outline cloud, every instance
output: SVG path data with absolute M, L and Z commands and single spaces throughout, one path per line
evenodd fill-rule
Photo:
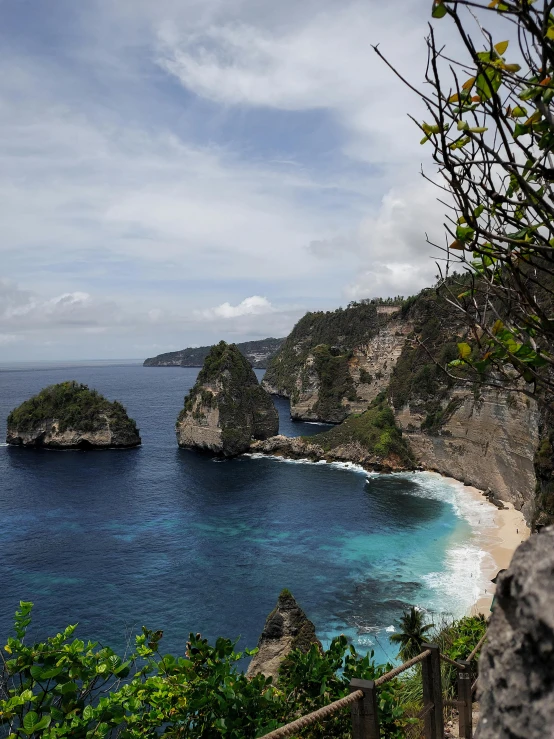
M 84 337 L 89 350 L 102 347 L 106 357 L 115 357 L 157 354 L 164 350 L 216 342 L 223 338 L 237 341 L 270 336 L 286 336 L 304 312 L 303 308 L 286 305 L 276 307 L 262 296 L 251 296 L 234 305 L 227 301 L 213 308 L 183 312 L 177 312 L 162 308 L 145 309 L 138 300 L 133 303 L 103 300 L 91 294 L 75 291 L 52 297 L 22 289 L 12 281 L 0 280 L 0 346 L 17 345 L 18 355 L 32 358 L 35 351 L 48 347 L 48 355 L 55 358 L 60 350 L 76 352 Z M 121 351 L 121 346 L 128 347 L 126 353 Z
M 370 48 L 376 42 L 405 70 L 423 70 L 426 14 L 408 0 L 396 3 L 320 0 L 270 2 L 266 0 L 96 0 L 71 5 L 71 13 L 52 0 L 35 3 L 34 24 L 28 24 L 23 4 L 0 29 L 0 58 L 5 72 L 0 81 L 0 198 L 2 274 L 13 281 L 0 287 L 0 330 L 14 359 L 25 345 L 28 357 L 39 356 L 47 344 L 51 356 L 130 356 L 140 347 L 199 345 L 229 335 L 237 340 L 287 333 L 304 310 L 334 308 L 345 297 L 416 291 L 435 272 L 422 234 L 436 216 L 433 194 L 421 192 L 417 175 L 421 157 L 430 155 L 405 112 L 417 113 L 417 105 Z
M 234 318 L 247 315 L 264 315 L 270 313 L 275 312 L 275 308 L 271 304 L 265 297 L 255 295 L 244 299 L 238 304 L 234 306 L 226 302 L 214 308 L 194 312 L 200 317 L 210 320 Z
M 346 294 L 351 298 L 381 296 L 410 295 L 433 283 L 437 272 L 436 260 L 441 258 L 441 254 L 427 239 L 436 244 L 444 244 L 444 205 L 438 202 L 436 188 L 422 179 L 418 185 L 398 188 L 390 191 L 384 196 L 376 214 L 363 220 L 358 230 L 359 258 L 359 273 L 355 280 L 346 287 Z

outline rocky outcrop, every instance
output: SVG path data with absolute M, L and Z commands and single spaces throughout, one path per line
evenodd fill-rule
M 273 683 L 277 682 L 280 665 L 292 649 L 299 649 L 303 652 L 307 652 L 314 643 L 322 650 L 321 644 L 317 638 L 314 625 L 307 617 L 294 598 L 288 590 L 283 590 L 279 596 L 276 607 L 268 616 L 257 646 L 259 651 L 253 658 L 247 670 L 247 675 L 252 676 L 261 673 L 268 677 L 273 677 Z
M 516 550 L 508 570 L 500 576 L 497 586 L 495 606 L 488 631 L 488 637 L 479 662 L 479 694 L 481 715 L 476 734 L 477 739 L 541 739 L 552 735 L 554 708 L 553 658 L 554 654 L 554 527 L 549 527 L 525 542 Z
M 266 439 L 278 432 L 278 415 L 271 398 L 259 384 L 255 374 L 248 362 L 235 345 L 221 342 L 210 350 L 195 384 L 185 399 L 185 404 L 176 423 L 176 433 L 179 446 L 206 450 L 230 457 L 247 451 L 253 439 Z
M 204 346 L 202 347 L 192 347 L 177 351 L 164 353 L 144 360 L 143 367 L 202 367 L 205 360 L 212 346 Z M 254 368 L 259 369 L 266 368 L 271 359 L 275 356 L 285 339 L 267 338 L 260 340 L 239 343 L 235 345 Z
M 123 406 L 118 401 L 110 402 L 94 390 L 90 390 L 87 386 L 74 382 L 65 382 L 44 389 L 37 395 L 23 403 L 8 415 L 6 440 L 9 445 L 28 447 L 39 447 L 57 449 L 98 449 L 135 447 L 141 444 L 139 432 L 135 422 L 129 418 Z
M 413 469 L 411 465 L 404 464 L 401 459 L 393 455 L 384 457 L 370 452 L 358 441 L 353 440 L 338 445 L 331 449 L 326 449 L 321 445 L 307 438 L 277 435 L 265 441 L 253 441 L 250 447 L 250 452 L 291 459 L 306 459 L 310 461 L 343 462 L 349 462 L 360 465 L 369 471 L 378 471 L 389 472 Z
M 426 468 L 468 483 L 483 490 L 491 490 L 496 498 L 513 503 L 530 521 L 534 517 L 536 476 L 534 458 L 539 440 L 538 427 L 538 410 L 535 403 L 522 395 L 484 387 L 475 392 L 466 388 L 452 387 L 431 416 L 420 407 L 407 405 L 396 412 L 396 419 L 419 464 Z
M 265 441 L 255 442 L 251 445 L 251 451 L 271 455 L 299 459 L 350 462 L 360 465 L 369 470 L 392 471 L 414 469 L 414 460 L 395 422 L 393 412 L 384 399 L 376 399 L 368 410 L 358 416 L 351 416 L 341 424 L 315 436 L 290 438 L 281 435 L 272 437 Z

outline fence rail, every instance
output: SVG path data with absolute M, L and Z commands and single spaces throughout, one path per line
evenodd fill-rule
M 350 694 L 265 735 L 260 739 L 284 739 L 350 706 L 352 725 L 352 739 L 379 739 L 380 735 L 378 708 L 378 688 L 418 663 L 422 665 L 421 673 L 423 692 L 423 706 L 418 716 L 424 723 L 424 739 L 444 739 L 444 707 L 453 707 L 459 710 L 459 739 L 472 739 L 472 696 L 477 684 L 477 679 L 472 685 L 470 664 L 486 639 L 485 633 L 466 660 L 453 660 L 441 653 L 439 647 L 434 644 L 422 644 L 423 652 L 373 681 L 352 679 L 350 683 Z M 440 664 L 441 660 L 450 664 L 457 669 L 457 683 L 458 699 L 453 701 L 443 701 Z

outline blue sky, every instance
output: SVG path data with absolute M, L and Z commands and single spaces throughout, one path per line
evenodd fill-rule
M 427 154 L 406 112 L 419 113 L 417 102 L 376 57 L 370 45 L 377 42 L 416 83 L 423 77 L 428 3 L 331 0 L 275 3 L 263 0 L 0 0 L 0 206 L 2 223 L 0 289 L 0 355 L 4 360 L 142 357 L 189 345 L 285 335 L 305 310 L 330 309 L 356 298 L 413 293 L 432 281 L 437 271 L 424 232 L 441 238 L 442 208 L 417 173 Z

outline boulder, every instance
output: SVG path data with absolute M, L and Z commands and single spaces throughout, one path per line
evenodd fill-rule
M 509 568 L 498 579 L 495 605 L 488 631 L 488 637 L 479 662 L 479 693 L 481 716 L 476 735 L 480 739 L 542 739 L 552 735 L 554 723 L 554 527 L 551 526 L 532 536 L 517 548 Z
M 247 671 L 247 677 L 260 673 L 273 678 L 273 682 L 277 682 L 280 664 L 292 649 L 299 649 L 304 653 L 308 651 L 312 644 L 317 644 L 320 650 L 322 646 L 316 635 L 314 623 L 309 620 L 288 589 L 284 589 L 279 596 L 276 607 L 268 616 L 257 646 L 259 651 L 252 659 Z
M 47 387 L 35 396 L 24 402 L 10 413 L 7 420 L 7 443 L 14 446 L 51 448 L 56 449 L 95 449 L 136 447 L 141 444 L 139 431 L 134 420 L 130 419 L 121 403 L 117 401 L 111 402 L 96 391 L 74 381 L 69 381 Z
M 247 360 L 234 344 L 229 345 L 222 341 L 210 350 L 195 384 L 185 399 L 184 407 L 177 420 L 176 431 L 179 446 L 202 449 L 231 457 L 245 452 L 249 449 L 252 439 L 265 440 L 278 432 L 279 418 L 270 396 L 259 384 L 256 375 Z

